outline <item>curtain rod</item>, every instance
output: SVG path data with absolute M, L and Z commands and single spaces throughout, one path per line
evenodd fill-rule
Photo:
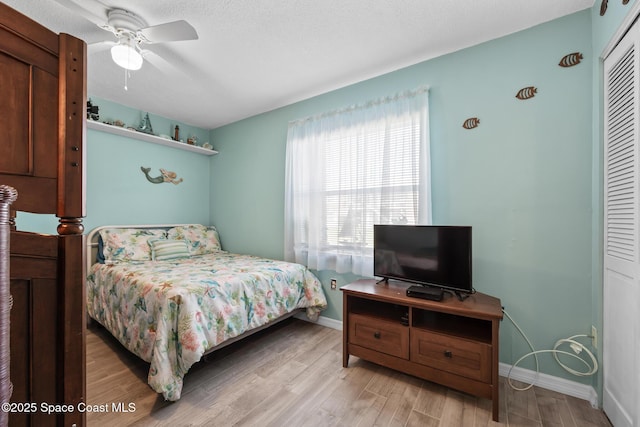
M 390 102 L 399 100 L 405 98 L 415 97 L 424 93 L 428 93 L 430 87 L 426 86 L 421 86 L 413 90 L 406 90 L 392 95 L 371 100 L 363 103 L 355 104 L 334 110 L 289 121 L 289 126 L 302 123 L 308 121 L 316 120 L 340 114 L 357 110 L 385 104 Z

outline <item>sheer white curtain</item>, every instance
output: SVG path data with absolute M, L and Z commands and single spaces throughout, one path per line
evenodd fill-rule
M 363 276 L 373 276 L 373 224 L 431 224 L 430 167 L 428 89 L 421 88 L 362 104 L 289 123 L 286 151 L 285 206 L 285 259 L 319 270 L 329 269 L 341 273 L 351 272 Z

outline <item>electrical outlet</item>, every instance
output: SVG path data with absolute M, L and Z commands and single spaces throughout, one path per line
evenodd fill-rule
M 336 290 L 337 288 L 337 280 L 335 279 L 331 279 L 330 284 L 332 290 Z
M 591 328 L 592 344 L 595 349 L 599 348 L 598 347 L 598 340 L 597 329 L 596 327 L 592 325 Z

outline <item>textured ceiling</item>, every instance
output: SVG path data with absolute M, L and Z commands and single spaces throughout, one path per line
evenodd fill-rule
M 280 0 L 272 1 L 232 0 L 58 0 L 1 0 L 7 4 L 56 32 L 65 32 L 85 40 L 88 44 L 115 39 L 113 34 L 98 27 L 62 4 L 72 2 L 99 11 L 105 8 L 122 8 L 139 15 L 151 26 L 181 19 L 188 21 L 199 34 L 199 40 L 147 45 L 150 53 L 141 70 L 129 72 L 128 91 L 124 89 L 125 71 L 113 63 L 108 49 L 95 49 L 90 45 L 88 60 L 88 94 L 208 129 L 245 118 L 454 51 L 506 35 L 593 6 L 594 0 Z

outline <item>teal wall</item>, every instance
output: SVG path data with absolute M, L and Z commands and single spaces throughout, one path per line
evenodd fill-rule
M 283 258 L 284 165 L 288 121 L 426 85 L 430 87 L 433 197 L 434 222 L 441 224 L 466 224 L 474 226 L 474 285 L 477 290 L 498 297 L 538 349 L 551 348 L 557 339 L 589 331 L 592 320 L 592 125 L 591 11 L 587 10 L 518 33 L 451 54 L 213 130 L 210 137 L 220 154 L 211 160 L 211 222 L 219 227 L 228 250 L 278 258 Z M 529 350 L 508 320 L 501 328 L 501 362 L 512 363 Z M 354 278 L 327 271 L 317 272 L 329 296 L 330 307 L 323 315 L 341 320 L 341 292 L 329 290 L 329 278 L 336 277 L 340 285 Z M 559 68 L 558 63 L 565 54 L 581 51 L 586 61 L 572 68 Z M 574 379 L 549 357 L 541 360 L 543 373 Z M 535 98 L 521 102 L 514 97 L 518 90 L 531 84 L 539 88 Z M 464 119 L 478 116 L 482 124 L 472 131 L 461 128 Z M 528 361 L 521 366 L 533 368 Z
M 87 216 L 84 222 L 87 230 L 107 224 L 197 223 L 208 224 L 210 197 L 210 160 L 209 156 L 89 129 L 87 133 Z M 93 98 L 94 104 L 100 105 L 100 120 L 120 119 L 128 125 L 138 126 L 141 116 L 140 111 L 99 99 Z M 153 184 L 148 181 L 140 170 L 140 166 L 151 167 L 150 176 L 160 176 L 159 168 L 176 172 L 183 182 L 177 185 L 169 183 Z M 155 133 L 172 135 L 171 131 L 177 123 L 150 113 L 150 120 Z M 179 123 L 182 136 L 196 135 L 201 142 L 208 140 L 208 131 Z
M 86 148 L 86 216 L 83 222 L 86 232 L 97 226 L 112 224 L 197 223 L 208 224 L 210 204 L 210 157 L 196 153 L 94 130 L 88 128 Z M 141 117 L 141 111 L 93 97 L 92 102 L 100 107 L 100 121 L 121 119 L 128 126 L 138 127 Z M 55 234 L 58 221 L 53 215 L 39 215 L 19 213 L 16 221 L 18 229 L 51 234 Z M 140 170 L 140 166 L 151 167 L 150 176 L 160 176 L 159 167 L 176 172 L 184 181 L 177 186 L 170 183 L 153 184 L 148 181 Z M 177 123 L 168 119 L 150 114 L 150 119 L 155 133 L 169 133 Z M 183 136 L 195 135 L 201 143 L 208 142 L 209 131 L 178 122 Z

